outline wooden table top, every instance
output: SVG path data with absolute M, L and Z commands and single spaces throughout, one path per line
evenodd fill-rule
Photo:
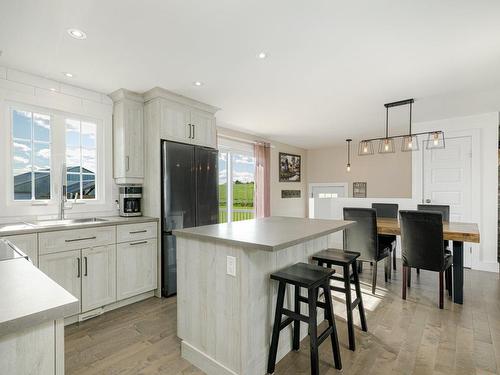
M 480 235 L 478 225 L 475 223 L 443 222 L 443 235 L 445 240 L 460 241 L 465 242 L 476 243 L 480 243 Z M 378 234 L 397 235 L 401 234 L 399 221 L 397 219 L 383 218 L 377 218 L 377 228 Z

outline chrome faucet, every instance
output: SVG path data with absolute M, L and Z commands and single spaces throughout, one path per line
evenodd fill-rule
M 67 201 L 67 184 L 66 167 L 66 163 L 62 163 L 61 180 L 61 193 L 59 205 L 59 220 L 64 220 L 65 218 L 65 205 Z

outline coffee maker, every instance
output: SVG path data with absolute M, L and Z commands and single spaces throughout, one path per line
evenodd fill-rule
M 141 209 L 142 187 L 135 185 L 131 185 L 127 186 L 119 186 L 119 215 L 125 217 L 142 216 Z

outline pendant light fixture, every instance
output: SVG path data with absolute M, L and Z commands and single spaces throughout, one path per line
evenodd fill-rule
M 374 154 L 373 147 L 373 142 L 378 141 L 379 143 L 378 153 L 382 154 L 395 152 L 394 140 L 402 137 L 402 144 L 401 151 L 406 152 L 419 151 L 418 135 L 427 135 L 426 149 L 440 149 L 445 148 L 445 141 L 444 132 L 441 130 L 437 130 L 425 132 L 412 133 L 412 108 L 414 101 L 413 97 L 412 99 L 408 99 L 384 104 L 386 111 L 386 132 L 385 137 L 360 140 L 357 154 L 361 156 Z M 393 136 L 389 136 L 388 126 L 389 114 L 389 108 L 395 107 L 404 105 L 409 105 L 409 130 L 407 134 Z
M 389 107 L 386 107 L 386 133 L 385 138 L 380 140 L 379 142 L 379 146 L 378 153 L 384 154 L 385 153 L 395 153 L 394 140 L 395 139 L 389 138 L 388 129 L 389 111 Z
M 347 145 L 347 160 L 346 171 L 349 172 L 351 171 L 350 156 L 350 145 L 352 141 L 352 139 L 346 139 Z
M 409 105 L 409 130 L 408 135 L 407 135 L 403 137 L 402 148 L 401 150 L 404 152 L 408 152 L 417 151 L 419 150 L 418 138 L 416 134 L 412 134 L 412 107 L 414 100 L 410 99 L 407 101 Z

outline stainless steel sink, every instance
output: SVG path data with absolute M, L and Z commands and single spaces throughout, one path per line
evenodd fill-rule
M 106 219 L 98 218 L 92 218 L 73 219 L 57 220 L 46 220 L 31 222 L 30 224 L 37 226 L 70 226 L 88 224 L 104 222 L 108 221 Z

